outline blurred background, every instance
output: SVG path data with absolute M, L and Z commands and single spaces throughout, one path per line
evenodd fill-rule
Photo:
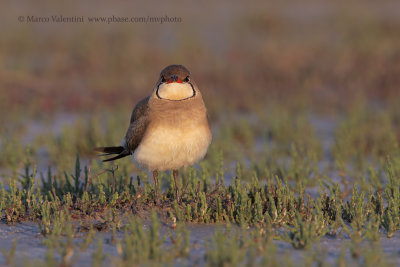
M 313 1 L 267 3 L 259 0 L 252 3 L 235 1 L 226 2 L 168 1 L 161 2 L 143 1 L 70 1 L 63 3 L 51 1 L 5 1 L 0 11 L 0 102 L 1 146 L 0 165 L 20 168 L 28 154 L 42 156 L 45 165 L 53 162 L 70 167 L 76 153 L 90 155 L 92 146 L 119 144 L 128 124 L 130 113 L 136 102 L 150 93 L 162 68 L 170 64 L 182 64 L 190 69 L 203 94 L 213 128 L 215 143 L 207 159 L 216 162 L 212 155 L 224 152 L 224 157 L 241 158 L 244 163 L 267 151 L 275 151 L 270 140 L 278 142 L 277 153 L 291 151 L 293 143 L 306 154 L 310 150 L 320 159 L 338 156 L 342 147 L 351 147 L 363 154 L 374 153 L 380 155 L 390 154 L 400 138 L 399 113 L 400 87 L 400 1 L 329 2 Z M 182 22 L 168 23 L 89 23 L 86 17 L 130 16 L 179 17 Z M 54 16 L 84 16 L 84 23 L 35 23 L 19 22 L 19 16 Z M 373 131 L 370 139 L 360 144 L 358 137 Z M 265 159 L 259 165 L 272 166 L 271 158 Z M 388 132 L 379 127 L 389 129 L 389 142 L 385 147 Z M 342 135 L 350 140 L 338 141 Z M 263 176 L 269 171 L 260 171 Z
M 228 108 L 250 110 L 259 105 L 268 105 L 271 101 L 296 102 L 318 112 L 331 112 L 349 106 L 358 97 L 377 104 L 384 104 L 395 100 L 400 93 L 400 37 L 399 33 L 400 5 L 397 1 L 351 3 L 345 2 L 325 3 L 318 1 L 308 1 L 267 4 L 260 1 L 251 5 L 243 3 L 215 3 L 199 4 L 193 1 L 174 1 L 156 4 L 146 1 L 132 3 L 125 1 L 112 4 L 107 1 L 72 2 L 61 4 L 50 1 L 38 3 L 10 1 L 1 8 L 1 47 L 0 54 L 1 96 L 0 100 L 2 117 L 11 111 L 31 111 L 38 116 L 59 111 L 76 112 L 121 107 L 130 108 L 141 98 L 150 92 L 161 69 L 172 62 L 187 65 L 203 91 L 212 116 Z M 91 23 L 87 20 L 83 23 L 32 23 L 18 21 L 18 16 L 49 16 L 53 15 L 74 16 L 128 16 L 165 16 L 182 18 L 181 23 Z

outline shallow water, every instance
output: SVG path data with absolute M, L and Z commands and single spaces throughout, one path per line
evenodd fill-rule
M 15 259 L 18 265 L 22 265 L 26 262 L 36 259 L 45 260 L 47 248 L 42 242 L 44 239 L 40 233 L 36 223 L 28 222 L 24 222 L 13 225 L 8 225 L 0 222 L 0 250 L 9 251 L 15 239 L 17 240 L 16 255 Z M 190 234 L 190 255 L 189 260 L 185 259 L 178 259 L 176 264 L 191 264 L 197 262 L 202 262 L 205 251 L 205 245 L 210 239 L 217 228 L 223 226 L 207 225 L 202 225 L 188 224 L 186 227 Z M 96 238 L 103 238 L 103 251 L 108 255 L 104 263 L 110 262 L 113 257 L 119 257 L 115 244 L 111 244 L 111 232 L 98 232 Z M 86 266 L 92 262 L 92 255 L 95 250 L 95 245 L 98 241 L 93 241 L 89 246 L 86 251 L 79 251 L 78 258 L 75 266 Z M 168 232 L 173 230 L 167 225 L 162 224 L 160 230 L 160 235 L 166 237 L 165 242 L 165 246 L 171 246 Z M 116 236 L 117 239 L 121 239 L 125 236 L 123 231 L 117 231 Z M 79 234 L 75 239 L 77 245 L 82 242 L 82 236 L 85 234 Z M 0 265 L 5 265 L 5 260 L 4 255 L 0 254 Z M 150 228 L 150 223 L 144 222 L 145 229 Z
M 25 222 L 11 226 L 1 223 L 0 226 L 0 249 L 9 251 L 12 245 L 14 239 L 17 239 L 16 260 L 17 265 L 22 265 L 35 259 L 45 260 L 47 247 L 42 244 L 43 238 L 38 229 L 36 223 Z M 192 264 L 204 265 L 205 245 L 209 243 L 216 230 L 224 226 L 218 225 L 186 224 L 186 228 L 190 233 L 190 254 L 188 258 L 181 259 L 177 259 L 174 265 L 194 265 Z M 95 246 L 97 238 L 103 238 L 103 250 L 107 256 L 104 262 L 105 266 L 111 262 L 113 258 L 119 257 L 115 244 L 111 243 L 111 232 L 102 232 L 97 234 L 95 241 L 90 244 L 86 251 L 79 251 L 79 254 L 72 256 L 77 258 L 75 266 L 86 266 L 92 263 L 92 255 L 95 250 Z M 325 261 L 331 264 L 335 264 L 341 252 L 342 245 L 350 243 L 350 239 L 345 233 L 340 237 L 332 237 L 326 236 L 321 239 L 319 243 L 314 244 L 314 246 L 319 245 L 320 249 L 326 252 Z M 381 237 L 380 243 L 383 251 L 390 258 L 395 260 L 394 264 L 400 264 L 400 233 L 396 232 L 392 238 Z M 289 251 L 293 262 L 298 262 L 302 260 L 309 251 L 305 250 L 296 250 L 288 243 L 283 241 L 275 240 L 274 242 L 277 247 L 277 254 L 283 256 Z M 160 235 L 168 236 L 168 231 L 172 231 L 168 225 L 162 225 L 160 229 Z M 122 239 L 124 234 L 122 231 L 116 233 L 117 239 Z M 5 259 L 3 255 L 0 255 L 0 265 L 5 265 Z M 163 245 L 168 246 L 172 245 L 168 237 Z M 82 242 L 81 237 L 76 237 L 76 244 Z M 149 227 L 150 223 L 144 222 L 145 229 Z M 350 258 L 349 251 L 345 257 Z M 363 246 L 367 245 L 365 241 Z M 56 254 L 56 258 L 60 256 Z

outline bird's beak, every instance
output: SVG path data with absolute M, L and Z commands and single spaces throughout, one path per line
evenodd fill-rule
M 179 83 L 183 83 L 182 81 L 178 76 L 174 75 L 166 82 L 167 84 L 175 82 Z

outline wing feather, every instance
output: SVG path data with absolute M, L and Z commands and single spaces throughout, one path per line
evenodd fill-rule
M 138 102 L 138 103 L 135 107 L 132 113 L 129 127 L 126 134 L 125 139 L 125 144 L 127 149 L 132 153 L 139 145 L 145 133 L 147 127 L 149 123 L 148 118 L 149 105 L 148 104 L 150 97 L 147 97 Z

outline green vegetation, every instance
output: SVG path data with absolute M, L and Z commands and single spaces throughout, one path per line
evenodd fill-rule
M 310 192 L 306 194 L 307 184 L 312 188 L 314 184 L 282 172 L 272 177 L 260 178 L 255 170 L 250 178 L 243 173 L 249 173 L 248 168 L 238 164 L 231 185 L 224 181 L 225 172 L 224 157 L 219 153 L 218 169 L 207 170 L 207 159 L 201 169 L 189 168 L 184 172 L 179 184 L 183 199 L 178 203 L 175 199 L 172 176 L 161 175 L 163 193 L 159 204 L 155 205 L 155 187 L 146 178 L 128 176 L 125 168 L 105 166 L 94 161 L 88 166 L 83 167 L 78 155 L 75 161 L 75 167 L 72 172 L 54 173 L 50 167 L 39 179 L 36 168 L 27 160 L 24 175 L 11 176 L 6 184 L 0 182 L 0 204 L 2 221 L 8 224 L 14 224 L 24 221 L 36 221 L 44 243 L 49 248 L 46 258 L 47 263 L 57 262 L 69 266 L 78 260 L 78 251 L 98 239 L 92 262 L 99 264 L 105 260 L 102 251 L 102 237 L 94 238 L 95 232 L 111 231 L 120 258 L 110 258 L 122 266 L 136 261 L 145 264 L 162 264 L 171 263 L 180 258 L 190 257 L 189 233 L 183 223 L 217 224 L 224 223 L 229 226 L 224 231 L 218 230 L 206 251 L 204 261 L 211 266 L 222 266 L 273 260 L 262 256 L 265 250 L 273 250 L 275 240 L 281 240 L 290 244 L 297 249 L 307 249 L 315 246 L 322 237 L 347 234 L 351 241 L 347 248 L 354 259 L 361 262 L 371 260 L 383 261 L 383 257 L 369 259 L 366 247 L 361 245 L 364 240 L 377 245 L 383 234 L 390 238 L 400 227 L 400 203 L 399 164 L 388 157 L 376 172 L 369 170 L 365 176 L 355 181 L 364 181 L 362 186 L 353 185 L 352 189 L 341 188 L 341 183 L 330 182 L 330 177 L 319 180 L 321 186 L 318 196 L 312 198 Z M 169 235 L 173 245 L 169 247 L 164 246 L 168 236 L 159 236 L 160 220 L 173 230 Z M 370 172 L 385 173 L 379 183 L 368 183 Z M 83 229 L 88 232 L 87 236 L 79 245 L 73 239 Z M 145 230 L 140 218 L 145 219 L 151 216 L 150 230 Z M 15 247 L 9 252 L 2 252 L 9 263 L 15 255 Z M 301 166 L 297 161 L 305 162 L 298 157 L 290 157 L 293 166 Z M 322 260 L 312 255 L 305 260 L 313 262 Z M 121 239 L 116 238 L 116 232 L 125 232 L 125 237 Z

